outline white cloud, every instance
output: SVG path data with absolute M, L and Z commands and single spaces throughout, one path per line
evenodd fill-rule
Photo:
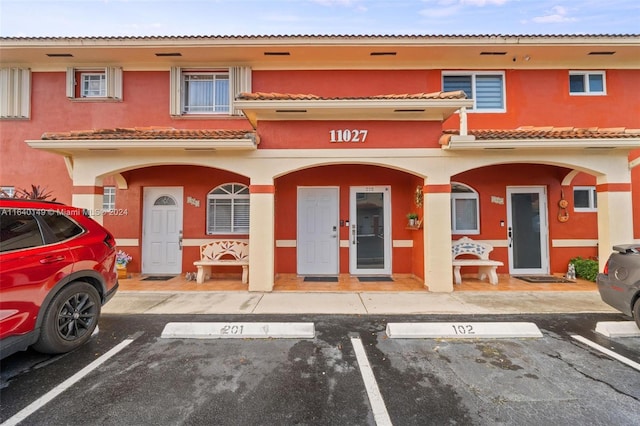
M 468 6 L 478 7 L 493 6 L 500 6 L 506 4 L 509 0 L 423 0 L 429 7 L 421 10 L 418 14 L 430 18 L 440 18 L 452 16 L 458 14 L 464 8 Z
M 474 6 L 483 7 L 489 5 L 493 5 L 500 6 L 505 4 L 510 0 L 460 0 L 461 5 L 470 5 Z
M 532 21 L 538 23 L 559 23 L 574 22 L 578 19 L 567 16 L 569 11 L 566 7 L 558 6 L 554 6 L 548 14 L 541 16 L 532 18 Z

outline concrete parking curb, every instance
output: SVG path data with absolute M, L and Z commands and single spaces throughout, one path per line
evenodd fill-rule
M 483 314 L 556 313 L 617 313 L 614 309 L 602 302 L 597 291 L 573 291 L 569 292 L 547 291 L 523 292 L 461 292 L 445 293 L 413 292 L 339 293 L 279 292 L 265 293 L 243 292 L 152 292 L 120 291 L 103 309 L 104 314 L 344 314 L 367 315 L 438 314 Z

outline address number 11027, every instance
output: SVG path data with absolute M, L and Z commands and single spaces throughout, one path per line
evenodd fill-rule
M 368 130 L 358 129 L 333 129 L 329 131 L 330 135 L 330 143 L 360 143 L 365 142 L 366 138 L 367 138 Z

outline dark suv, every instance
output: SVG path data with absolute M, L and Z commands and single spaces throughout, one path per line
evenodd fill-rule
M 610 256 L 608 260 L 603 273 L 598 274 L 597 279 L 598 290 L 603 301 L 608 304 L 629 316 L 633 316 L 637 325 L 640 329 L 640 244 L 629 244 L 627 245 L 618 245 L 613 247 L 614 252 Z
M 51 202 L 6 198 L 0 198 L 0 359 L 32 346 L 38 351 L 46 353 L 60 353 L 72 350 L 89 339 L 97 324 L 102 306 L 114 295 L 118 286 L 116 268 L 116 250 L 114 237 L 99 224 L 85 214 L 82 209 Z

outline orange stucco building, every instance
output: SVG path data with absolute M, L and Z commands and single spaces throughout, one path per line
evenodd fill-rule
M 134 257 L 129 269 L 147 274 L 181 274 L 194 271 L 200 245 L 217 238 L 250 240 L 249 291 L 270 291 L 278 273 L 310 276 L 411 274 L 421 279 L 431 291 L 453 291 L 451 241 L 464 236 L 493 245 L 491 258 L 503 262 L 499 274 L 547 274 L 564 272 L 571 257 L 607 257 L 612 245 L 640 240 L 640 65 L 640 37 L 618 35 L 560 36 L 337 36 L 0 38 L 0 154 L 0 184 L 5 191 L 37 185 L 46 186 L 57 200 L 84 207 L 113 232 L 120 247 Z M 408 226 L 408 213 L 417 213 L 418 225 Z

